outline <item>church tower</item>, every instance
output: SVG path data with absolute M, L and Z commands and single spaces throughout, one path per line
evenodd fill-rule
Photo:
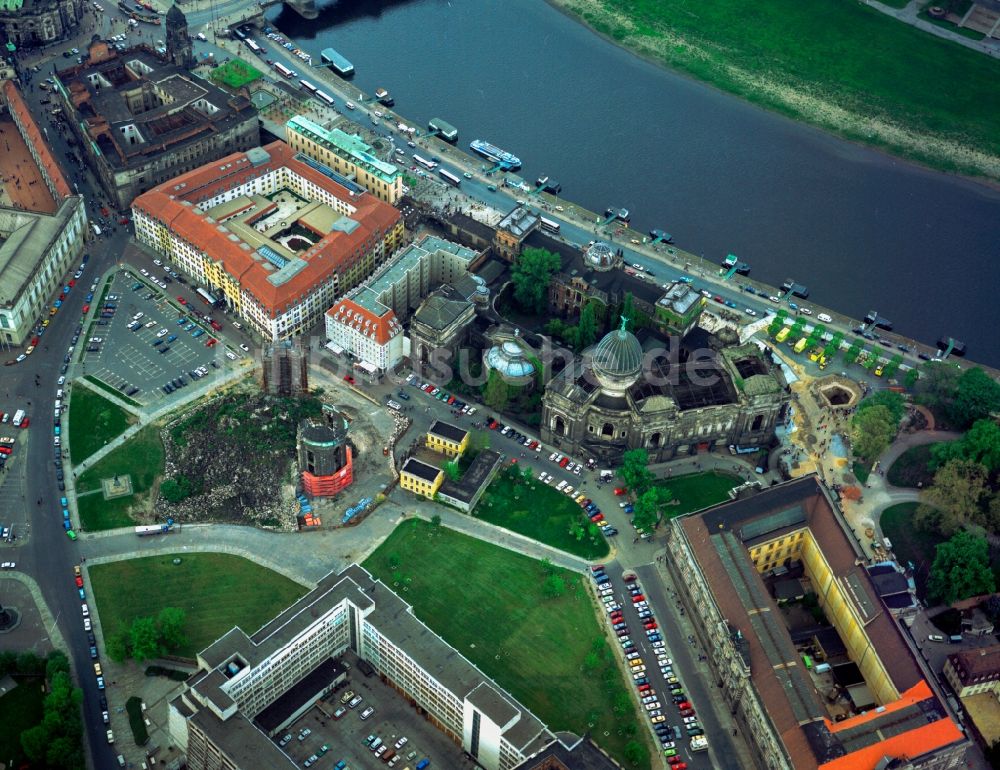
M 195 63 L 191 39 L 188 33 L 188 27 L 185 15 L 175 3 L 166 14 L 166 41 L 167 54 L 171 61 L 178 66 L 190 69 Z

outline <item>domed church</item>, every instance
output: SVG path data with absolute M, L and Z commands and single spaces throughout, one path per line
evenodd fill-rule
M 771 442 L 776 424 L 788 397 L 785 381 L 768 355 L 752 343 L 728 347 L 697 326 L 670 350 L 669 343 L 647 329 L 641 330 L 644 342 L 627 330 L 624 317 L 621 327 L 608 333 L 591 349 L 548 382 L 543 397 L 541 437 L 562 452 L 607 464 L 617 462 L 626 450 L 646 447 L 653 463 L 719 446 L 764 447 Z

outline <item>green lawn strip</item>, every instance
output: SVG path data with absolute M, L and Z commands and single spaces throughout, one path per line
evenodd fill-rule
M 44 681 L 41 677 L 17 677 L 18 686 L 0 697 L 0 713 L 3 717 L 0 721 L 0 755 L 9 767 L 20 767 L 28 761 L 21 747 L 20 738 L 21 733 L 41 723 L 43 717 Z
M 674 478 L 659 479 L 657 486 L 664 487 L 672 492 L 677 503 L 664 509 L 665 517 L 669 519 L 714 505 L 729 500 L 729 491 L 744 481 L 737 475 L 713 471 L 679 476 Z
M 1000 155 L 1000 99 L 995 98 L 999 63 L 987 56 L 933 36 L 864 5 L 825 0 L 808 3 L 784 0 L 749 5 L 732 0 L 705 3 L 700 0 L 599 0 L 600 12 L 585 12 L 587 2 L 560 0 L 560 4 L 585 13 L 584 20 L 614 39 L 728 91 L 796 117 L 816 122 L 851 138 L 890 148 L 945 169 L 968 165 L 959 146 L 969 146 L 994 156 Z M 925 149 L 920 141 L 905 143 L 888 132 L 875 136 L 864 120 L 868 117 L 941 139 L 957 148 L 954 157 L 943 157 L 939 149 Z M 851 112 L 856 118 L 846 121 L 833 110 L 802 105 L 793 94 L 807 94 Z
M 141 706 L 141 699 L 136 696 L 131 696 L 126 702 L 126 709 L 128 716 L 130 728 L 137 746 L 143 746 L 148 742 L 149 738 L 148 731 L 145 724 Z
M 636 767 L 624 761 L 624 746 L 632 739 L 627 731 L 635 727 L 640 743 L 642 731 L 634 709 L 619 717 L 613 711 L 616 695 L 628 694 L 620 668 L 608 665 L 603 672 L 584 671 L 584 662 L 595 640 L 606 638 L 581 575 L 553 568 L 567 583 L 564 595 L 551 599 L 543 590 L 546 566 L 541 562 L 417 519 L 402 522 L 384 543 L 363 564 L 413 605 L 415 615 L 510 692 L 553 730 L 568 729 L 578 734 L 591 733 L 597 742 L 626 767 Z
M 142 404 L 127 396 L 96 377 L 92 375 L 86 375 L 82 378 L 90 384 L 99 389 L 116 396 L 120 400 L 128 404 L 137 408 L 141 408 Z
M 79 462 L 95 453 L 107 443 L 122 434 L 137 419 L 124 409 L 98 393 L 86 387 L 76 387 L 72 392 L 72 397 L 68 428 L 70 453 L 75 462 Z
M 77 499 L 77 504 L 83 526 L 87 531 L 110 529 L 134 524 L 127 511 L 138 502 L 143 502 L 158 475 L 164 472 L 164 451 L 156 425 L 147 425 L 80 475 L 76 482 L 76 490 L 80 495 Z M 82 494 L 101 489 L 101 479 L 130 474 L 134 495 L 105 501 L 103 494 Z
M 859 483 L 864 484 L 867 482 L 871 472 L 871 467 L 866 463 L 862 461 L 854 461 L 852 465 L 852 471 Z
M 937 444 L 926 444 L 912 447 L 906 450 L 895 460 L 886 473 L 886 478 L 889 483 L 898 487 L 910 487 L 917 488 L 921 481 L 925 487 L 933 482 L 933 473 L 929 468 L 933 447 Z
M 155 616 L 163 607 L 179 607 L 186 612 L 187 622 L 185 628 L 188 643 L 174 654 L 191 657 L 236 625 L 251 634 L 307 592 L 306 588 L 283 576 L 240 557 L 226 554 L 196 553 L 192 554 L 167 554 L 93 566 L 89 569 L 91 589 L 98 607 L 105 638 L 128 628 L 135 617 Z M 180 565 L 173 564 L 173 558 L 180 558 Z
M 587 559 L 602 558 L 609 553 L 608 545 L 598 528 L 589 521 L 581 507 L 572 498 L 533 478 L 529 481 L 516 478 L 516 470 L 505 469 L 491 483 L 473 512 L 473 516 L 518 533 L 564 551 Z M 570 529 L 579 524 L 576 534 Z

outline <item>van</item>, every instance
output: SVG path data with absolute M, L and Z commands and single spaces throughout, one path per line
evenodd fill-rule
M 97 225 L 96 224 L 92 224 L 91 226 L 93 231 L 96 236 L 101 236 L 102 232 L 101 228 Z
M 402 411 L 402 405 L 395 401 L 390 399 L 386 402 L 387 407 L 393 410 L 398 411 Z
M 957 634 L 955 635 L 949 635 L 949 642 L 955 644 L 960 643 L 964 640 L 961 634 Z
M 824 313 L 820 313 L 817 317 L 820 322 L 827 323 L 831 323 L 833 319 L 830 315 Z
M 940 634 L 929 634 L 927 638 L 928 641 L 937 642 L 945 642 L 945 637 Z

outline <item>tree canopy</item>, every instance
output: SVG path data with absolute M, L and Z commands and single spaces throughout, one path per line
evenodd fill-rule
M 1000 411 L 1000 385 L 981 368 L 975 367 L 962 372 L 957 381 L 953 400 L 949 409 L 949 414 L 957 427 L 964 427 Z
M 978 463 L 969 460 L 955 459 L 947 462 L 935 473 L 934 482 L 924 493 L 925 499 L 942 513 L 938 525 L 939 531 L 947 535 L 968 524 L 988 526 L 984 513 L 983 506 L 989 492 L 985 468 Z
M 622 464 L 618 470 L 618 474 L 626 486 L 631 489 L 637 499 L 652 485 L 654 476 L 648 468 L 649 458 L 648 451 L 642 447 L 624 452 L 622 459 Z
M 889 446 L 897 433 L 898 421 L 893 419 L 893 415 L 888 406 L 877 404 L 866 409 L 857 411 L 852 419 L 851 432 L 852 447 L 855 455 L 867 462 L 874 462 Z
M 899 393 L 888 390 L 881 390 L 865 398 L 858 404 L 857 411 L 861 412 L 867 409 L 877 406 L 884 406 L 889 410 L 892 421 L 897 425 L 906 413 L 906 406 L 904 397 Z
M 955 533 L 951 538 L 937 546 L 928 584 L 928 592 L 932 599 L 947 604 L 975 595 L 991 593 L 995 590 L 994 577 L 989 565 L 988 544 L 986 540 L 963 530 Z
M 1000 469 L 1000 425 L 989 419 L 982 419 L 975 422 L 969 430 L 958 441 L 937 443 L 932 449 L 932 460 L 935 467 L 939 467 L 951 460 L 958 459 L 973 461 L 982 465 L 990 474 Z
M 486 383 L 483 388 L 483 401 L 488 407 L 497 412 L 501 412 L 507 407 L 510 396 L 510 386 L 496 370 L 491 370 Z
M 560 266 L 560 259 L 558 255 L 543 249 L 527 248 L 518 257 L 511 271 L 515 300 L 526 310 L 537 313 L 543 313 L 547 307 L 548 290 L 552 277 Z

